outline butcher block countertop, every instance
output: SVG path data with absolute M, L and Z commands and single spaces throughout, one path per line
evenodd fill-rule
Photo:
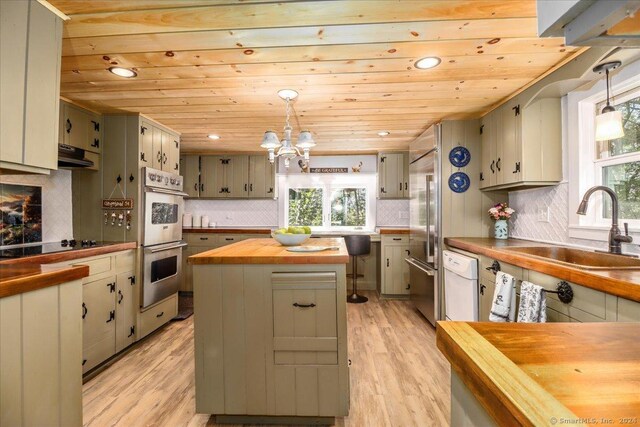
M 233 228 L 215 227 L 183 227 L 183 233 L 203 233 L 226 234 L 271 234 L 271 229 L 267 228 L 245 228 L 237 227 Z
M 531 241 L 516 239 L 499 240 L 488 238 L 445 238 L 445 244 L 451 247 L 482 255 L 512 264 L 527 269 L 536 271 L 610 294 L 635 301 L 640 302 L 640 270 L 624 270 L 620 269 L 602 270 L 586 270 L 533 256 L 508 250 L 514 247 L 541 246 L 558 246 Z
M 0 264 L 0 298 L 7 297 L 39 289 L 64 283 L 83 278 L 89 275 L 89 266 L 59 267 L 49 267 L 44 265 L 25 263 L 17 264 Z
M 640 425 L 640 323 L 548 323 L 544 324 L 453 322 L 438 322 L 436 336 L 438 347 L 451 364 L 452 368 L 497 423 L 504 426 L 521 425 L 525 426 L 575 424 L 575 420 L 583 419 L 582 425 L 608 424 L 617 425 Z
M 76 249 L 37 255 L 26 256 L 19 258 L 9 258 L 4 260 L 0 260 L 0 265 L 7 264 L 37 264 L 49 264 L 68 261 L 113 253 L 137 248 L 137 243 L 135 242 L 112 242 L 114 243 L 101 242 L 101 246 L 89 247 L 84 248 L 80 246 Z
M 349 262 L 349 256 L 343 238 L 320 238 L 307 240 L 302 246 L 338 246 L 340 250 L 328 250 L 320 252 L 301 253 L 289 252 L 286 247 L 281 245 L 274 239 L 256 238 L 258 239 L 249 239 L 188 257 L 188 263 L 193 265 L 210 264 L 345 264 Z

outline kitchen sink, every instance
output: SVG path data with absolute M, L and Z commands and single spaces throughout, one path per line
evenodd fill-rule
M 588 270 L 608 270 L 613 269 L 640 270 L 640 259 L 632 257 L 596 252 L 564 247 L 513 247 L 508 250 L 550 260 L 561 263 L 570 265 L 573 267 Z

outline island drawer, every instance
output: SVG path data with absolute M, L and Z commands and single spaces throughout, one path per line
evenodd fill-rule
M 274 335 L 273 339 L 274 357 L 276 364 L 295 364 L 334 365 L 338 363 L 337 320 L 336 295 L 336 273 L 272 273 L 273 308 L 273 321 Z

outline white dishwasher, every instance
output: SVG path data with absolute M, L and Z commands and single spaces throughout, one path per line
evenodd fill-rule
M 478 321 L 478 260 L 461 254 L 444 250 L 443 255 L 444 279 L 446 320 L 461 321 Z

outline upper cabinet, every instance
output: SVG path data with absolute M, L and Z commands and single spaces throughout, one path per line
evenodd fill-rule
M 162 128 L 157 124 L 147 119 L 141 118 L 139 131 L 140 135 L 140 150 L 139 161 L 142 166 L 150 167 L 160 170 L 177 174 L 180 174 L 180 139 L 178 134 Z
M 60 106 L 59 143 L 83 149 L 93 153 L 100 153 L 102 148 L 102 117 L 95 113 L 83 109 L 61 100 Z
M 180 162 L 183 168 L 185 191 L 193 198 L 276 198 L 275 173 L 275 165 L 271 164 L 266 155 L 213 155 L 209 156 L 189 155 L 182 155 Z
M 409 198 L 409 152 L 402 152 L 400 153 L 379 153 L 378 158 L 378 197 L 381 199 L 390 199 Z
M 0 169 L 23 172 L 46 173 L 57 168 L 57 156 L 62 27 L 62 20 L 37 1 L 2 0 L 0 4 L 0 62 L 3 68 L 0 76 Z
M 544 98 L 535 100 L 527 106 L 523 106 L 517 96 L 482 118 L 480 130 L 482 141 L 482 165 L 480 179 L 481 189 L 496 189 L 525 188 L 558 184 L 562 179 L 562 138 L 560 98 Z

